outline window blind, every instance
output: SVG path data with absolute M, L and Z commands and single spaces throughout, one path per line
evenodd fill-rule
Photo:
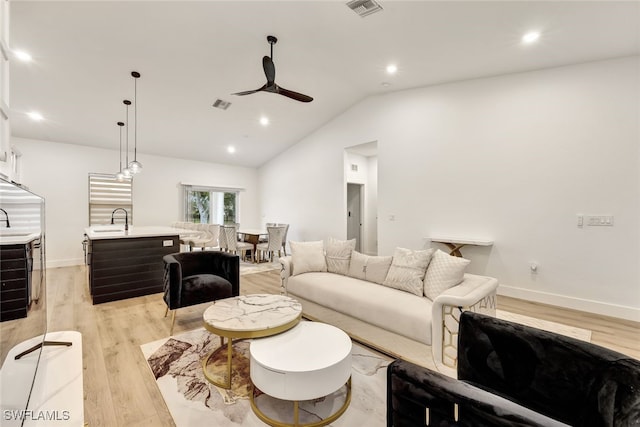
M 0 206 L 6 211 L 10 221 L 11 231 L 18 232 L 41 232 L 41 221 L 44 203 L 42 198 L 18 186 L 0 179 Z M 4 221 L 5 217 L 2 213 L 0 219 Z M 6 223 L 2 222 L 0 227 L 4 227 Z
M 89 174 L 89 225 L 101 225 L 110 224 L 113 210 L 121 207 L 127 211 L 129 224 L 133 224 L 132 180 L 131 178 L 118 182 L 114 175 L 100 174 Z M 117 223 L 123 222 L 124 214 L 121 212 L 116 213 Z

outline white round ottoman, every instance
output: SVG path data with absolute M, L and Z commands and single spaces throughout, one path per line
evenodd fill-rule
M 298 410 L 299 401 L 311 400 L 326 396 L 347 385 L 347 395 L 345 402 L 336 412 L 321 421 L 307 425 L 320 426 L 329 424 L 343 414 L 350 402 L 351 392 L 351 354 L 352 344 L 348 335 L 340 329 L 326 324 L 314 322 L 302 322 L 293 328 L 283 333 L 266 338 L 252 340 L 250 347 L 250 375 L 254 386 L 264 393 L 277 399 L 294 401 L 294 425 L 299 425 Z M 267 417 L 257 406 L 252 392 L 251 397 L 251 406 L 258 417 L 267 424 L 274 426 L 282 426 L 287 424 Z

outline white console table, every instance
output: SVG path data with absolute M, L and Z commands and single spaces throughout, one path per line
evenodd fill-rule
M 450 255 L 462 257 L 460 250 L 463 247 L 467 245 L 480 246 L 489 246 L 493 245 L 494 241 L 486 239 L 474 239 L 460 238 L 438 236 L 428 238 L 433 242 L 444 243 L 450 250 Z
M 41 354 L 37 351 L 27 354 L 16 361 L 14 357 L 42 341 L 42 335 L 25 341 L 17 345 L 10 350 L 0 371 L 0 378 L 2 390 L 0 399 L 2 426 L 22 426 L 21 415 L 25 420 L 23 425 L 28 427 L 60 425 L 81 427 L 84 423 L 83 388 L 82 335 L 75 330 L 46 333 L 46 340 L 71 342 L 71 346 L 44 346 Z M 25 412 L 26 397 L 33 380 L 33 387 L 28 407 Z M 34 381 L 33 374 L 39 353 L 40 359 Z

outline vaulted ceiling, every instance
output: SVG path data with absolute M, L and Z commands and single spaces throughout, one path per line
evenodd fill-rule
M 134 84 L 130 71 L 142 73 L 137 85 L 138 155 L 144 163 L 144 153 L 255 167 L 259 166 L 366 97 L 404 89 L 630 55 L 640 54 L 639 2 L 584 1 L 494 2 L 380 1 L 383 11 L 362 18 L 347 7 L 345 1 L 22 1 L 11 1 L 10 48 L 30 52 L 32 62 L 11 61 L 11 102 L 13 136 L 117 149 L 119 142 L 117 121 L 125 121 L 124 98 L 133 98 Z M 315 97 L 308 105 L 268 92 L 239 97 L 231 93 L 258 88 L 265 83 L 261 57 L 269 54 L 268 34 L 279 38 L 273 50 L 277 84 Z M 523 44 L 520 38 L 529 31 L 541 32 L 537 43 Z M 29 111 L 39 111 L 45 118 L 36 123 L 26 116 Z M 226 110 L 211 107 L 216 99 L 232 102 Z M 386 65 L 393 63 L 399 68 L 393 76 L 386 73 Z M 270 118 L 267 127 L 258 122 L 262 116 Z M 229 145 L 236 147 L 235 154 L 227 151 Z

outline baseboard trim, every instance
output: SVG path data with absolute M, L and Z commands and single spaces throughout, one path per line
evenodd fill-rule
M 583 299 L 556 294 L 509 286 L 501 285 L 498 287 L 497 294 L 505 296 L 571 309 L 597 314 L 638 322 L 640 322 L 640 309 L 632 307 L 613 304 L 590 300 Z
M 55 260 L 47 260 L 46 264 L 46 268 L 51 268 L 68 267 L 72 266 L 83 265 L 85 261 L 81 258 L 77 259 Z

